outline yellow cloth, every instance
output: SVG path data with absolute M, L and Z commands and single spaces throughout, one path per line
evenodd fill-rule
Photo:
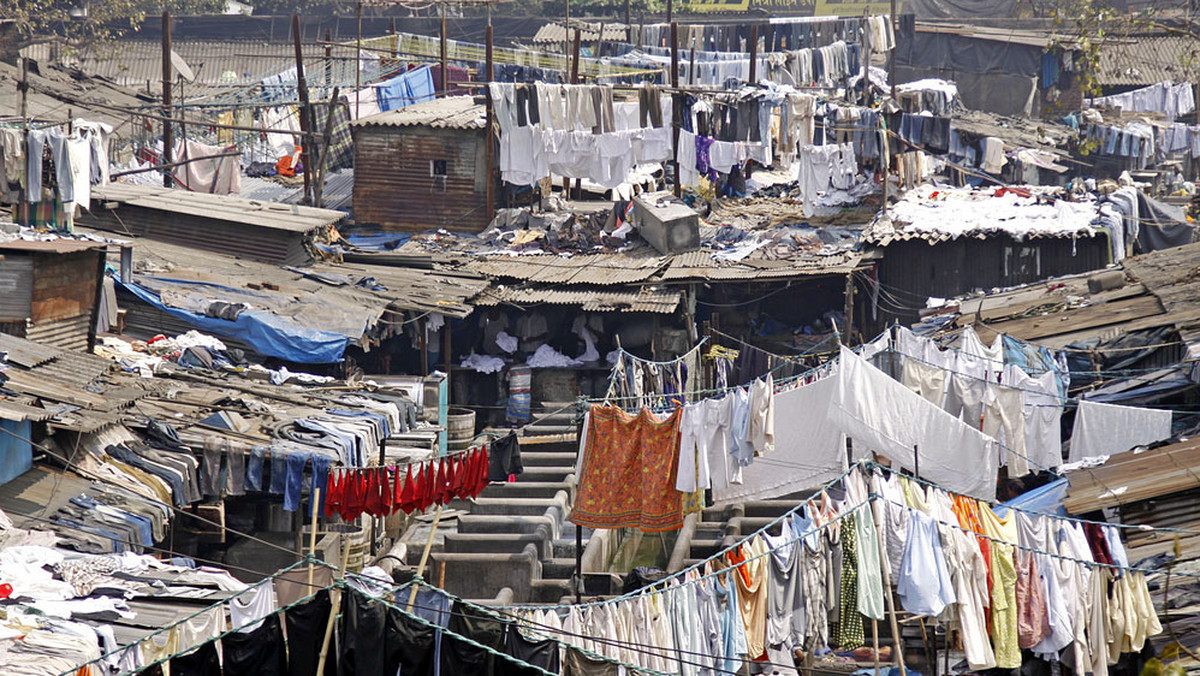
M 994 539 L 991 544 L 991 570 L 993 577 L 991 596 L 992 628 L 991 633 L 995 652 L 997 667 L 1003 669 L 1018 669 L 1021 665 L 1021 656 L 1018 640 L 1017 607 L 1015 593 L 1017 576 L 1014 559 L 1014 546 L 1018 540 L 1016 522 L 1011 511 L 1007 519 L 1000 519 L 985 502 L 979 504 L 980 523 L 984 535 Z
M 234 130 L 218 126 L 217 133 L 218 144 L 223 145 L 228 145 L 234 143 Z M 218 113 L 217 120 L 218 125 L 230 126 L 234 125 L 234 114 L 231 110 L 226 112 Z
M 144 663 L 149 664 L 167 658 L 179 652 L 178 647 L 178 641 L 177 626 L 167 630 L 147 637 L 140 642 Z M 169 676 L 169 663 L 165 662 L 161 664 L 164 676 Z

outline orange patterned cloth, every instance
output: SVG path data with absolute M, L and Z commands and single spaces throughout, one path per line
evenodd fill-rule
M 668 417 L 662 418 L 643 408 L 636 416 L 611 406 L 592 406 L 589 417 L 579 486 L 570 520 L 581 526 L 609 529 L 635 527 L 647 532 L 679 530 L 683 522 L 682 494 L 675 490 L 679 451 L 681 410 L 677 409 Z

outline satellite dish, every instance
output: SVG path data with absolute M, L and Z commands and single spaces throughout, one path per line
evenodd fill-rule
M 188 82 L 193 82 L 195 78 L 194 72 L 182 57 L 172 50 L 170 53 L 170 59 L 173 68 L 179 76 Z

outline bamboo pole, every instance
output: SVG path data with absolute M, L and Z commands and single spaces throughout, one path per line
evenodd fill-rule
M 314 488 L 311 497 L 312 506 L 311 513 L 311 527 L 309 547 L 309 554 L 310 558 L 308 566 L 307 577 L 307 581 L 310 589 L 312 588 L 314 575 L 314 567 L 315 549 L 317 533 L 317 523 L 321 492 L 321 488 Z
M 443 512 L 443 507 L 439 505 L 436 512 L 429 536 L 421 557 L 416 574 L 418 577 L 422 576 L 426 567 L 434 541 L 436 532 Z M 408 600 L 407 611 L 411 612 L 416 600 L 419 585 L 413 584 Z
M 328 650 L 338 614 L 341 600 L 341 586 L 336 586 L 331 595 L 331 609 L 323 639 L 316 674 L 324 674 L 328 654 Z M 339 580 L 344 584 L 345 572 L 347 567 L 349 550 L 349 541 L 347 536 L 342 534 L 342 558 L 339 573 Z

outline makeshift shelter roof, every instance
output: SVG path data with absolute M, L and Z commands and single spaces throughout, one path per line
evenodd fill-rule
M 486 113 L 484 104 L 475 102 L 472 96 L 451 96 L 417 103 L 398 109 L 381 113 L 353 121 L 350 126 L 359 128 L 369 126 L 392 126 L 396 127 L 415 126 L 450 129 L 484 129 L 486 122 Z
M 1015 188 L 957 188 L 925 184 L 910 190 L 888 210 L 880 214 L 865 235 L 866 241 L 883 247 L 894 241 L 919 240 L 935 242 L 967 237 L 981 237 L 1003 234 L 1019 239 L 1035 237 L 1091 237 L 1097 232 L 1091 225 L 1097 215 L 1097 206 L 1091 202 L 1073 202 L 1057 198 L 1047 189 L 1030 186 Z

